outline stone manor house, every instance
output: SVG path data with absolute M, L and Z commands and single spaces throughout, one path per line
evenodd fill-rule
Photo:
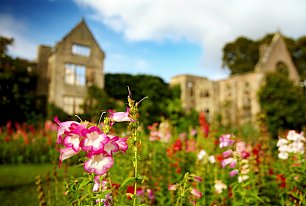
M 290 54 L 287 48 L 284 40 L 280 33 L 276 33 L 269 45 L 262 45 L 259 49 L 259 59 L 253 71 L 243 74 L 233 75 L 223 80 L 213 81 L 204 77 L 185 74 L 174 76 L 171 80 L 171 85 L 180 85 L 181 91 L 181 99 L 183 107 L 188 111 L 189 110 L 194 109 L 199 112 L 204 112 L 208 121 L 212 121 L 217 115 L 221 115 L 222 123 L 225 124 L 232 124 L 241 125 L 245 123 L 256 123 L 257 114 L 260 112 L 260 107 L 257 96 L 258 89 L 264 84 L 265 75 L 270 72 L 276 72 L 282 68 L 286 68 L 289 74 L 289 78 L 299 84 L 299 76 Z
M 42 45 L 38 46 L 37 65 L 38 83 L 37 94 L 39 98 L 38 104 L 44 105 L 48 102 L 53 104 L 62 109 L 70 115 L 83 113 L 82 105 L 86 96 L 88 86 L 95 85 L 100 88 L 104 88 L 104 79 L 103 64 L 105 56 L 104 51 L 99 46 L 84 20 L 81 20 L 68 34 L 53 47 Z
M 287 67 L 290 79 L 298 83 L 299 81 L 299 76 L 288 51 L 284 40 L 280 33 L 276 33 L 271 41 L 270 45 L 262 45 L 259 50 L 260 58 L 253 71 L 244 74 L 234 75 L 222 80 L 213 81 L 201 76 L 185 75 L 178 75 L 172 78 L 170 84 L 172 85 L 179 84 L 181 89 L 181 100 L 184 108 L 188 111 L 194 109 L 199 112 L 204 112 L 208 121 L 212 121 L 217 115 L 221 115 L 223 123 L 242 124 L 256 121 L 256 116 L 260 111 L 260 107 L 257 98 L 257 91 L 264 82 L 265 74 L 275 71 L 282 67 Z M 104 86 L 104 70 L 103 66 L 105 55 L 104 51 L 100 47 L 83 19 L 68 33 L 68 34 L 53 47 L 49 46 L 41 45 L 38 48 L 36 73 L 38 74 L 38 83 L 37 94 L 39 97 L 38 104 L 45 105 L 51 103 L 62 109 L 70 115 L 83 113 L 82 106 L 86 97 L 88 86 L 95 85 L 103 90 Z

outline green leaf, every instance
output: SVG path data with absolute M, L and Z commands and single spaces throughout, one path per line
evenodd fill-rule
M 80 185 L 79 186 L 78 190 L 79 190 L 87 185 L 91 180 L 89 179 L 84 179 Z
M 107 194 L 113 192 L 110 190 L 105 190 L 101 192 L 98 192 L 98 195 L 93 197 L 95 199 L 104 199 L 105 198 L 105 194 L 106 196 Z
M 128 179 L 127 177 L 119 188 L 119 190 L 120 190 L 130 183 L 135 181 L 135 178 L 133 177 L 128 177 Z

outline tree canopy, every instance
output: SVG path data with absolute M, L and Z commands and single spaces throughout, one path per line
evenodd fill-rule
M 15 121 L 22 122 L 27 120 L 33 117 L 35 113 L 35 98 L 36 80 L 36 76 L 32 73 L 35 63 L 29 61 L 24 59 L 16 58 L 11 57 L 7 52 L 9 46 L 13 44 L 13 40 L 5 37 L 0 37 L 0 100 L 0 112 L 1 116 L 0 121 L 0 125 L 4 124 L 8 121 Z
M 160 116 L 169 117 L 169 104 L 169 100 L 173 100 L 177 101 L 179 95 L 177 91 L 173 89 L 159 77 L 150 75 L 142 75 L 120 74 L 105 74 L 105 90 L 109 96 L 114 98 L 118 100 L 125 100 L 128 94 L 127 87 L 128 85 L 132 91 L 133 99 L 138 101 L 147 96 L 149 98 L 142 102 L 141 103 L 141 107 L 139 107 L 140 111 L 143 115 L 141 118 L 142 123 L 145 125 L 151 124 L 157 121 L 160 121 Z M 180 102 L 177 102 L 177 108 L 181 108 Z
M 279 131 L 289 129 L 301 130 L 306 124 L 306 98 L 303 93 L 300 87 L 295 85 L 292 81 L 289 80 L 287 75 L 283 73 L 278 72 L 276 73 L 272 73 L 267 75 L 265 80 L 266 84 L 260 88 L 259 93 L 258 91 L 260 105 L 263 113 L 264 113 L 264 120 L 267 125 L 270 132 L 275 138 Z
M 235 74 L 244 73 L 249 71 L 253 71 L 255 66 L 258 61 L 259 57 L 259 46 L 263 44 L 270 44 L 274 34 L 268 34 L 260 39 L 256 40 L 252 40 L 245 37 L 239 37 L 234 41 L 226 44 L 223 49 L 223 54 L 222 61 L 223 67 L 230 68 L 231 74 Z M 302 79 L 306 79 L 306 36 L 302 36 L 296 40 L 288 37 L 284 37 L 287 47 L 292 57 L 292 59 Z

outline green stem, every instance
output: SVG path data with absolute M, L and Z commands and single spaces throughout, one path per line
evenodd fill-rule
M 137 186 L 138 170 L 138 156 L 137 139 L 137 132 L 135 128 L 134 127 L 133 135 L 134 137 L 133 142 L 134 158 L 134 176 L 135 180 L 134 185 L 134 191 L 133 206 L 136 206 L 137 204 Z

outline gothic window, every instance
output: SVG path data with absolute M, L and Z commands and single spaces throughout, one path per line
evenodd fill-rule
M 287 65 L 283 62 L 278 62 L 276 65 L 276 70 L 277 72 L 282 74 L 287 75 L 289 74 Z
M 251 118 L 251 100 L 250 87 L 249 82 L 245 82 L 244 86 L 243 95 L 243 117 L 248 120 Z
M 78 44 L 73 44 L 72 47 L 72 54 L 83 56 L 89 57 L 90 55 L 90 47 Z
M 84 112 L 82 106 L 84 102 L 83 98 L 79 97 L 65 96 L 63 101 L 64 103 L 63 108 L 65 112 L 71 115 L 76 114 L 82 114 Z
M 209 91 L 207 90 L 203 90 L 202 92 L 201 90 L 200 97 L 203 98 L 207 98 L 211 95 L 209 95 Z
M 189 96 L 193 97 L 194 95 L 194 83 L 191 81 L 190 80 L 187 84 L 188 92 Z
M 82 65 L 72 64 L 66 64 L 65 67 L 65 83 L 69 85 L 81 86 L 85 86 L 86 80 L 86 67 Z

